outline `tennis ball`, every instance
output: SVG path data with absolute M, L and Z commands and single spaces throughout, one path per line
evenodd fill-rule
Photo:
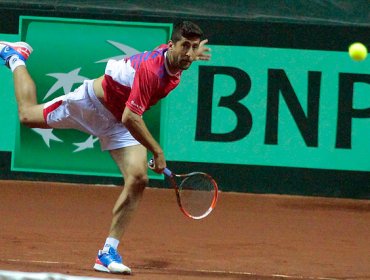
M 361 43 L 357 42 L 350 45 L 348 51 L 349 51 L 349 55 L 352 59 L 356 61 L 360 61 L 364 60 L 367 56 L 367 50 L 366 46 Z

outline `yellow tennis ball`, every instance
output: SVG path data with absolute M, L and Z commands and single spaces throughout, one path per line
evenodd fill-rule
M 361 43 L 357 42 L 352 44 L 349 47 L 349 54 L 352 59 L 356 61 L 360 61 L 364 60 L 367 56 L 367 50 L 366 46 Z

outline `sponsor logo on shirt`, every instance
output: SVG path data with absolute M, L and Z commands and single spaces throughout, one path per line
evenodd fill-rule
M 133 107 L 134 105 L 134 107 L 139 109 L 139 110 L 143 111 L 146 109 L 144 107 L 137 104 L 136 104 L 134 100 L 133 100 L 130 102 Z

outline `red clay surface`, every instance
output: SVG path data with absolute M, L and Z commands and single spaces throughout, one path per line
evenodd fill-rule
M 194 221 L 184 217 L 178 209 L 173 191 L 148 188 L 139 210 L 119 248 L 127 264 L 133 269 L 134 274 L 130 276 L 113 275 L 95 272 L 92 268 L 97 251 L 104 243 L 110 223 L 112 207 L 122 188 L 116 187 L 16 181 L 0 181 L 0 270 L 35 272 L 53 272 L 72 275 L 124 279 L 148 279 L 152 280 L 175 279 L 193 280 L 226 279 L 370 279 L 370 202 L 366 200 L 356 200 L 294 197 L 290 196 L 221 193 L 217 207 L 209 217 L 201 221 Z

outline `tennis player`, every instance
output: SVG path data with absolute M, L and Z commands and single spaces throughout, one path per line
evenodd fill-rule
M 171 39 L 167 44 L 161 45 L 152 51 L 141 53 L 119 61 L 109 60 L 106 66 L 104 75 L 94 80 L 87 80 L 78 88 L 74 91 L 44 104 L 37 104 L 36 87 L 26 67 L 26 61 L 33 50 L 26 42 L 17 42 L 13 43 L 0 41 L 0 57 L 13 73 L 14 85 L 19 114 L 19 119 L 22 124 L 34 128 L 47 128 L 76 129 L 98 137 L 103 151 L 109 151 L 124 177 L 124 187 L 113 208 L 113 216 L 110 228 L 103 248 L 99 250 L 94 266 L 95 270 L 104 272 L 130 274 L 132 270 L 124 264 L 117 248 L 142 197 L 144 189 L 148 185 L 147 166 L 147 149 L 152 153 L 155 161 L 154 170 L 161 174 L 166 166 L 166 162 L 163 150 L 148 129 L 142 117 L 143 113 L 160 100 L 165 97 L 179 84 L 182 71 L 188 69 L 194 60 L 210 60 L 210 48 L 205 44 L 209 41 L 203 38 L 203 33 L 199 26 L 189 21 L 184 21 L 174 27 Z

